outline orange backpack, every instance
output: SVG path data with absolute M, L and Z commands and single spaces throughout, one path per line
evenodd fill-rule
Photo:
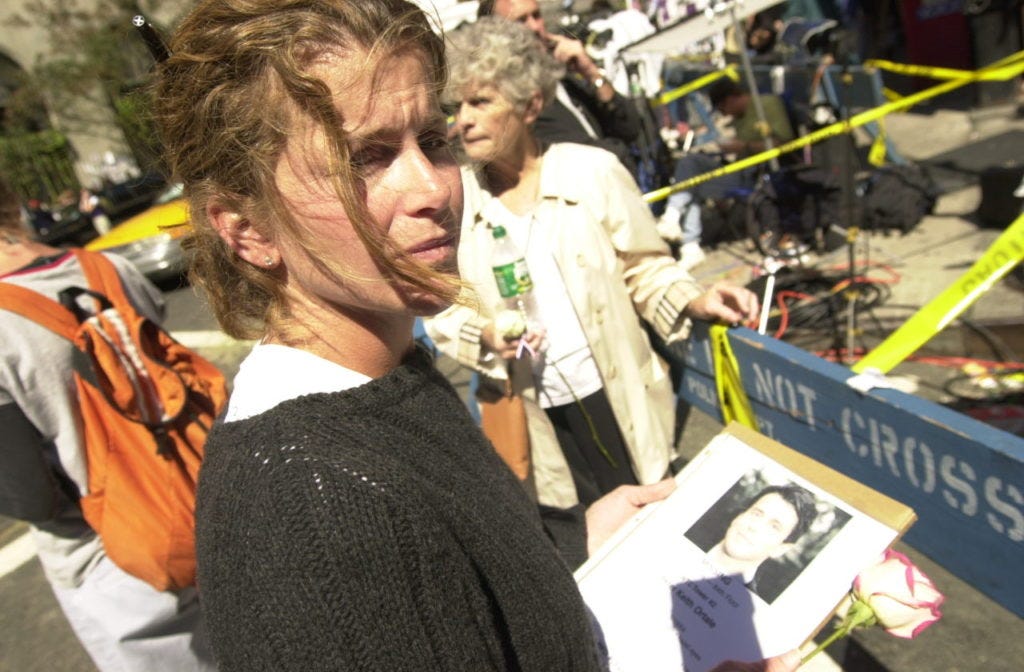
M 15 312 L 72 341 L 81 354 L 73 374 L 81 410 L 84 431 L 89 493 L 79 500 L 85 520 L 101 536 L 108 557 L 122 569 L 161 590 L 178 589 L 195 584 L 194 516 L 195 490 L 205 439 L 212 423 L 228 398 L 224 378 L 216 366 L 176 341 L 158 325 L 138 313 L 128 299 L 114 265 L 101 254 L 78 250 L 74 251 L 88 281 L 89 289 L 73 287 L 61 291 L 61 304 L 26 288 L 0 282 L 0 307 Z M 78 299 L 84 294 L 92 299 L 97 312 L 90 314 L 81 309 Z

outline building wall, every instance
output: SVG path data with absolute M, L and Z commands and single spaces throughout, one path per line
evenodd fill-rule
M 76 155 L 76 171 L 80 180 L 86 185 L 93 180 L 90 165 L 100 160 L 108 151 L 119 157 L 131 157 L 123 134 L 117 124 L 113 110 L 104 106 L 85 109 L 87 103 L 83 101 L 78 111 L 98 120 L 94 127 L 85 130 L 70 128 L 63 122 L 62 111 L 49 104 L 48 110 L 51 123 L 55 128 L 65 133 L 74 148 Z M 0 6 L 0 51 L 26 70 L 30 69 L 39 57 L 50 53 L 53 38 L 45 31 L 34 25 L 12 27 L 8 22 L 15 16 L 26 16 L 29 0 L 5 0 Z M 180 11 L 179 3 L 152 0 L 137 3 L 147 15 L 167 25 L 173 20 L 176 11 Z M 77 6 L 83 8 L 97 5 L 96 0 L 77 0 Z M 131 14 L 122 18 L 126 27 L 131 28 Z M 125 39 L 135 38 L 131 30 L 125 30 Z M 46 0 L 58 4 L 64 0 Z

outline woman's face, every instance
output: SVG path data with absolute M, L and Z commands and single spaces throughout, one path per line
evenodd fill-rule
M 417 53 L 392 56 L 374 68 L 366 65 L 365 53 L 326 56 L 311 67 L 311 74 L 328 83 L 347 134 L 352 161 L 362 176 L 357 187 L 373 220 L 402 253 L 442 271 L 457 272 L 456 252 L 462 208 L 462 191 L 459 170 L 446 140 L 446 121 L 421 65 L 428 60 Z M 331 183 L 324 135 L 312 122 L 302 121 L 293 130 L 276 168 L 276 183 L 297 224 L 347 272 L 341 283 L 317 269 L 303 248 L 287 238 L 275 241 L 287 273 L 286 288 L 289 303 L 302 302 L 343 312 L 433 314 L 445 307 L 437 297 L 389 282 L 359 238 Z
M 518 109 L 492 85 L 469 87 L 465 90 L 456 117 L 456 126 L 467 156 L 474 162 L 489 163 L 497 159 L 511 158 L 522 144 L 522 140 L 529 129 L 524 110 Z

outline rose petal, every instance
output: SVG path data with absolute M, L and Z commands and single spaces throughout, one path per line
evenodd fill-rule
M 940 620 L 942 615 L 937 605 L 931 609 L 931 618 L 923 620 L 916 626 L 910 634 L 908 638 L 914 638 L 917 636 L 932 624 Z
M 869 603 L 879 620 L 879 625 L 889 633 L 895 636 L 903 638 L 914 638 L 932 624 L 941 618 L 941 613 L 938 606 L 930 604 L 917 607 L 902 605 L 883 596 L 878 596 Z
M 881 626 L 889 633 L 900 637 L 911 638 L 929 624 L 938 619 L 937 608 L 933 608 L 932 604 L 918 606 L 901 602 L 885 595 L 877 595 L 870 598 L 867 602 L 875 614 Z
M 854 581 L 853 595 L 868 604 L 876 616 L 880 625 L 893 635 L 906 638 L 914 637 L 941 617 L 940 606 L 945 599 L 932 581 L 903 554 L 889 549 L 883 556 L 882 561 L 862 571 Z

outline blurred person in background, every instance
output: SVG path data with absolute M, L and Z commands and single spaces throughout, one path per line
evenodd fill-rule
M 708 94 L 713 108 L 718 112 L 731 118 L 730 124 L 734 131 L 733 137 L 718 142 L 719 152 L 692 152 L 677 160 L 674 183 L 680 183 L 727 165 L 726 154 L 740 159 L 762 152 L 769 146 L 762 132 L 750 93 L 743 86 L 724 76 L 709 87 Z M 703 227 L 700 204 L 707 199 L 721 199 L 735 191 L 752 189 L 761 166 L 754 167 L 720 176 L 669 196 L 666 209 L 658 224 L 659 232 L 667 241 L 681 242 L 680 263 L 689 270 L 704 260 L 705 254 L 701 246 Z M 795 136 L 784 102 L 779 96 L 762 94 L 760 98 L 765 114 L 765 121 L 773 147 L 793 140 Z M 795 158 L 792 152 L 779 158 L 784 162 L 790 162 Z
M 583 43 L 573 38 L 548 32 L 537 0 L 481 0 L 478 10 L 478 17 L 495 16 L 522 24 L 535 34 L 556 61 L 565 67 L 564 74 L 557 83 L 552 100 L 538 115 L 534 125 L 534 135 L 543 142 L 572 142 L 600 147 L 613 153 L 632 174 L 636 174 L 637 166 L 629 146 L 639 138 L 642 131 L 641 119 L 634 104 L 615 90 L 605 72 L 590 58 Z
M 89 218 L 98 235 L 102 236 L 109 232 L 112 227 L 112 223 L 103 208 L 99 197 L 88 189 L 82 188 L 80 194 L 78 207 L 82 215 Z
M 215 670 L 202 630 L 197 589 L 160 592 L 114 565 L 106 556 L 101 539 L 84 520 L 78 500 L 89 491 L 84 446 L 85 434 L 72 376 L 78 352 L 74 344 L 19 314 L 0 309 L 0 473 L 0 514 L 30 523 L 40 562 L 57 599 L 75 634 L 100 670 L 108 672 Z M 0 181 L 0 293 L 5 284 L 19 285 L 56 300 L 64 288 L 89 286 L 73 253 L 34 241 L 24 228 L 19 198 L 4 181 Z M 164 314 L 164 300 L 160 292 L 124 259 L 110 254 L 128 296 L 140 313 L 157 322 Z
M 671 342 L 686 338 L 693 318 L 737 323 L 757 315 L 757 299 L 750 291 L 723 283 L 706 290 L 678 265 L 658 234 L 653 216 L 626 170 L 605 150 L 571 143 L 544 144 L 532 132 L 538 116 L 553 97 L 561 72 L 555 59 L 540 47 L 527 27 L 494 18 L 484 18 L 451 34 L 451 76 L 445 101 L 457 107 L 456 126 L 468 166 L 462 169 L 466 206 L 458 258 L 459 272 L 475 293 L 473 305 L 455 305 L 427 322 L 427 330 L 440 350 L 481 374 L 481 396 L 500 394 L 508 380 L 526 405 L 532 471 L 528 480 L 542 505 L 581 517 L 584 509 L 621 484 L 654 483 L 666 476 L 673 456 L 674 400 L 666 366 L 652 350 L 641 321 L 646 321 L 658 336 Z M 507 335 L 496 322 L 506 308 L 492 272 L 494 232 L 500 226 L 523 253 L 534 286 L 529 330 L 520 336 Z M 562 546 L 573 547 L 572 529 L 567 527 Z M 521 357 L 523 342 L 535 355 Z

